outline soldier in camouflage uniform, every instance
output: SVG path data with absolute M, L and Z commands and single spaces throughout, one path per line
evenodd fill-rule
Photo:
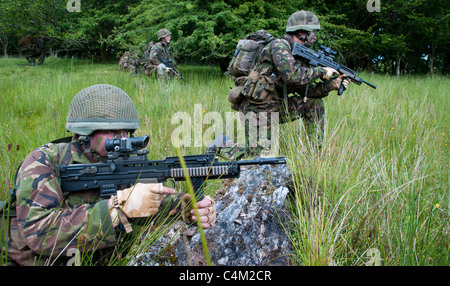
M 162 29 L 157 32 L 157 35 L 159 42 L 153 45 L 150 52 L 150 64 L 148 68 L 156 73 L 158 77 L 166 80 L 174 76 L 174 69 L 176 69 L 176 64 L 173 58 L 173 54 L 172 50 L 170 46 L 171 36 L 171 32 L 167 29 Z M 174 64 L 172 68 L 167 66 L 165 63 L 170 63 Z
M 294 58 L 291 53 L 294 40 L 310 48 L 315 41 L 317 31 L 321 30 L 319 20 L 313 13 L 304 10 L 293 13 L 288 19 L 286 33 L 283 38 L 274 40 L 265 46 L 257 60 L 257 64 L 253 71 L 263 76 L 274 85 L 274 91 L 262 102 L 253 100 L 249 97 L 245 97 L 239 107 L 241 117 L 252 112 L 257 116 L 247 117 L 249 124 L 241 121 L 246 127 L 246 142 L 244 146 L 227 142 L 227 147 L 220 149 L 221 156 L 235 160 L 245 155 L 254 156 L 260 154 L 262 150 L 269 151 L 268 144 L 262 145 L 251 144 L 252 142 L 271 141 L 271 118 L 274 112 L 279 115 L 279 124 L 302 118 L 309 136 L 320 146 L 324 133 L 324 118 L 325 108 L 322 98 L 328 96 L 329 92 L 338 89 L 343 79 L 345 88 L 350 81 L 344 79 L 345 74 L 331 80 L 332 75 L 339 75 L 336 70 L 326 67 L 310 67 L 298 59 Z M 253 133 L 248 131 L 252 128 L 255 129 L 261 126 L 261 112 L 267 112 L 267 134 Z M 320 78 L 321 82 L 315 83 Z
M 34 66 L 35 64 L 35 60 L 38 59 L 38 65 L 40 65 L 44 64 L 46 50 L 45 43 L 46 41 L 44 37 L 34 38 L 36 37 L 27 36 L 22 38 L 19 42 L 20 49 L 20 53 L 25 56 L 30 65 Z
M 139 127 L 139 121 L 134 104 L 126 93 L 117 87 L 102 84 L 89 87 L 79 92 L 74 98 L 69 109 L 66 128 L 75 134 L 69 143 L 52 143 L 46 144 L 32 151 L 23 162 L 18 172 L 15 188 L 16 192 L 16 216 L 10 219 L 9 239 L 7 249 L 2 247 L 3 253 L 7 250 L 8 258 L 21 265 L 38 265 L 47 264 L 66 265 L 73 251 L 96 251 L 118 245 L 119 233 L 132 231 L 130 223 L 137 219 L 151 217 L 162 212 L 172 215 L 179 214 L 188 223 L 195 221 L 188 203 L 190 196 L 186 194 L 174 195 L 176 191 L 158 184 L 145 184 L 139 183 L 132 187 L 126 186 L 115 195 L 108 198 L 101 198 L 96 190 L 65 193 L 61 188 L 57 175 L 57 165 L 104 162 L 107 157 L 104 144 L 105 140 L 120 137 L 125 137 Z M 211 197 L 206 196 L 203 200 L 197 203 L 201 215 L 200 220 L 204 228 L 211 228 L 215 222 L 215 203 Z
M 119 71 L 121 70 L 128 71 L 133 75 L 140 73 L 140 70 L 141 60 L 139 56 L 137 51 L 133 52 L 130 51 L 126 51 L 120 59 L 119 62 Z

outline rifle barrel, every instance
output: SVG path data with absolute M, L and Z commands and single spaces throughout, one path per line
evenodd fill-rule
M 273 158 L 260 158 L 252 160 L 249 160 L 237 161 L 238 165 L 252 165 L 271 164 L 286 164 L 286 158 L 284 157 L 275 157 Z
M 370 83 L 363 80 L 364 83 L 375 89 L 376 89 L 376 86 Z

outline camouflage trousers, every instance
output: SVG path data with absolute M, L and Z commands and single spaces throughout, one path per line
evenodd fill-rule
M 166 65 L 162 64 L 160 64 L 156 66 L 152 64 L 148 64 L 144 66 L 145 70 L 145 74 L 150 77 L 154 77 L 155 79 L 159 79 L 163 81 L 163 82 L 167 82 L 175 77 L 175 76 L 174 72 L 170 69 L 168 69 Z
M 172 69 L 169 69 L 166 65 L 161 63 L 156 68 L 157 73 L 158 77 L 166 82 L 171 79 L 173 79 L 175 75 Z
M 245 99 L 239 106 L 241 123 L 245 129 L 245 144 L 240 144 L 232 142 L 227 142 L 224 148 L 219 151 L 219 156 L 232 160 L 238 160 L 244 158 L 252 158 L 256 156 L 269 156 L 273 151 L 271 146 L 273 133 L 272 124 L 280 124 L 302 119 L 309 139 L 313 141 L 319 149 L 323 140 L 325 127 L 324 120 L 325 110 L 324 101 L 320 98 L 305 98 L 297 96 L 292 96 L 288 98 L 288 107 L 286 108 L 283 99 L 277 98 L 273 96 L 267 103 L 261 104 L 255 104 Z

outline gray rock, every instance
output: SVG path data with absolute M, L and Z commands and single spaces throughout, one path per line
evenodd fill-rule
M 212 265 L 243 266 L 289 265 L 289 255 L 291 251 L 291 244 L 285 232 L 288 215 L 285 206 L 285 201 L 289 192 L 288 188 L 291 184 L 291 174 L 286 165 L 242 166 L 240 179 L 223 180 L 222 186 L 215 195 L 217 216 L 215 225 L 212 229 L 204 230 Z M 176 265 L 180 266 L 191 265 L 206 265 L 200 234 L 195 228 L 193 236 L 179 235 L 186 231 L 179 224 L 174 227 L 179 231 L 172 231 L 161 238 L 157 245 L 170 245 L 164 255 L 156 255 L 157 252 L 142 254 L 137 260 L 137 265 L 141 265 L 149 262 L 153 265 Z M 163 256 L 170 257 L 162 261 Z

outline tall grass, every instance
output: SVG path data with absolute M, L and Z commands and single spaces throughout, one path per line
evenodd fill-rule
M 284 152 L 291 162 L 290 166 L 294 176 L 296 200 L 293 207 L 294 216 L 292 221 L 294 232 L 290 235 L 296 250 L 293 261 L 300 265 L 373 265 L 376 259 L 381 265 L 448 265 L 450 261 L 449 193 L 448 118 L 448 79 L 444 77 L 410 77 L 398 78 L 370 75 L 370 82 L 374 82 L 379 87 L 375 91 L 362 87 L 352 86 L 342 97 L 332 96 L 326 99 L 327 113 L 327 133 L 323 147 L 319 152 L 309 144 L 301 123 L 286 124 L 283 135 Z
M 287 123 L 280 127 L 281 155 L 286 156 L 294 179 L 291 208 L 292 212 L 289 235 L 294 247 L 292 262 L 298 265 L 449 265 L 450 237 L 449 159 L 448 136 L 449 131 L 448 98 L 449 81 L 447 77 L 407 76 L 401 78 L 382 75 L 362 74 L 363 78 L 377 86 L 376 91 L 364 86 L 353 85 L 340 97 L 333 94 L 325 99 L 326 109 L 326 135 L 322 149 L 316 150 L 308 140 L 301 121 Z M 65 121 L 71 100 L 78 91 L 93 84 L 106 83 L 120 87 L 133 99 L 141 118 L 138 135 L 148 134 L 151 139 L 149 146 L 150 158 L 157 159 L 178 155 L 171 141 L 171 132 L 176 126 L 170 122 L 175 112 L 185 112 L 193 116 L 196 104 L 201 104 L 204 113 L 217 112 L 225 119 L 225 113 L 231 111 L 227 99 L 231 78 L 222 76 L 218 67 L 180 66 L 180 70 L 188 85 L 178 81 L 162 83 L 143 76 L 132 77 L 129 73 L 118 72 L 116 64 L 94 64 L 88 61 L 68 60 L 49 58 L 44 66 L 18 66 L 26 60 L 10 58 L 0 60 L 0 147 L 3 153 L 0 171 L 2 181 L 0 198 L 5 198 L 12 185 L 15 168 L 31 150 L 54 139 L 66 136 Z M 182 148 L 184 155 L 203 153 L 207 141 L 202 147 Z M 216 181 L 208 184 L 206 192 L 212 195 L 221 182 Z M 152 243 L 136 240 L 133 249 L 140 249 L 141 242 L 150 247 Z M 110 265 L 122 263 L 114 258 Z M 203 123 L 203 130 L 209 126 Z

